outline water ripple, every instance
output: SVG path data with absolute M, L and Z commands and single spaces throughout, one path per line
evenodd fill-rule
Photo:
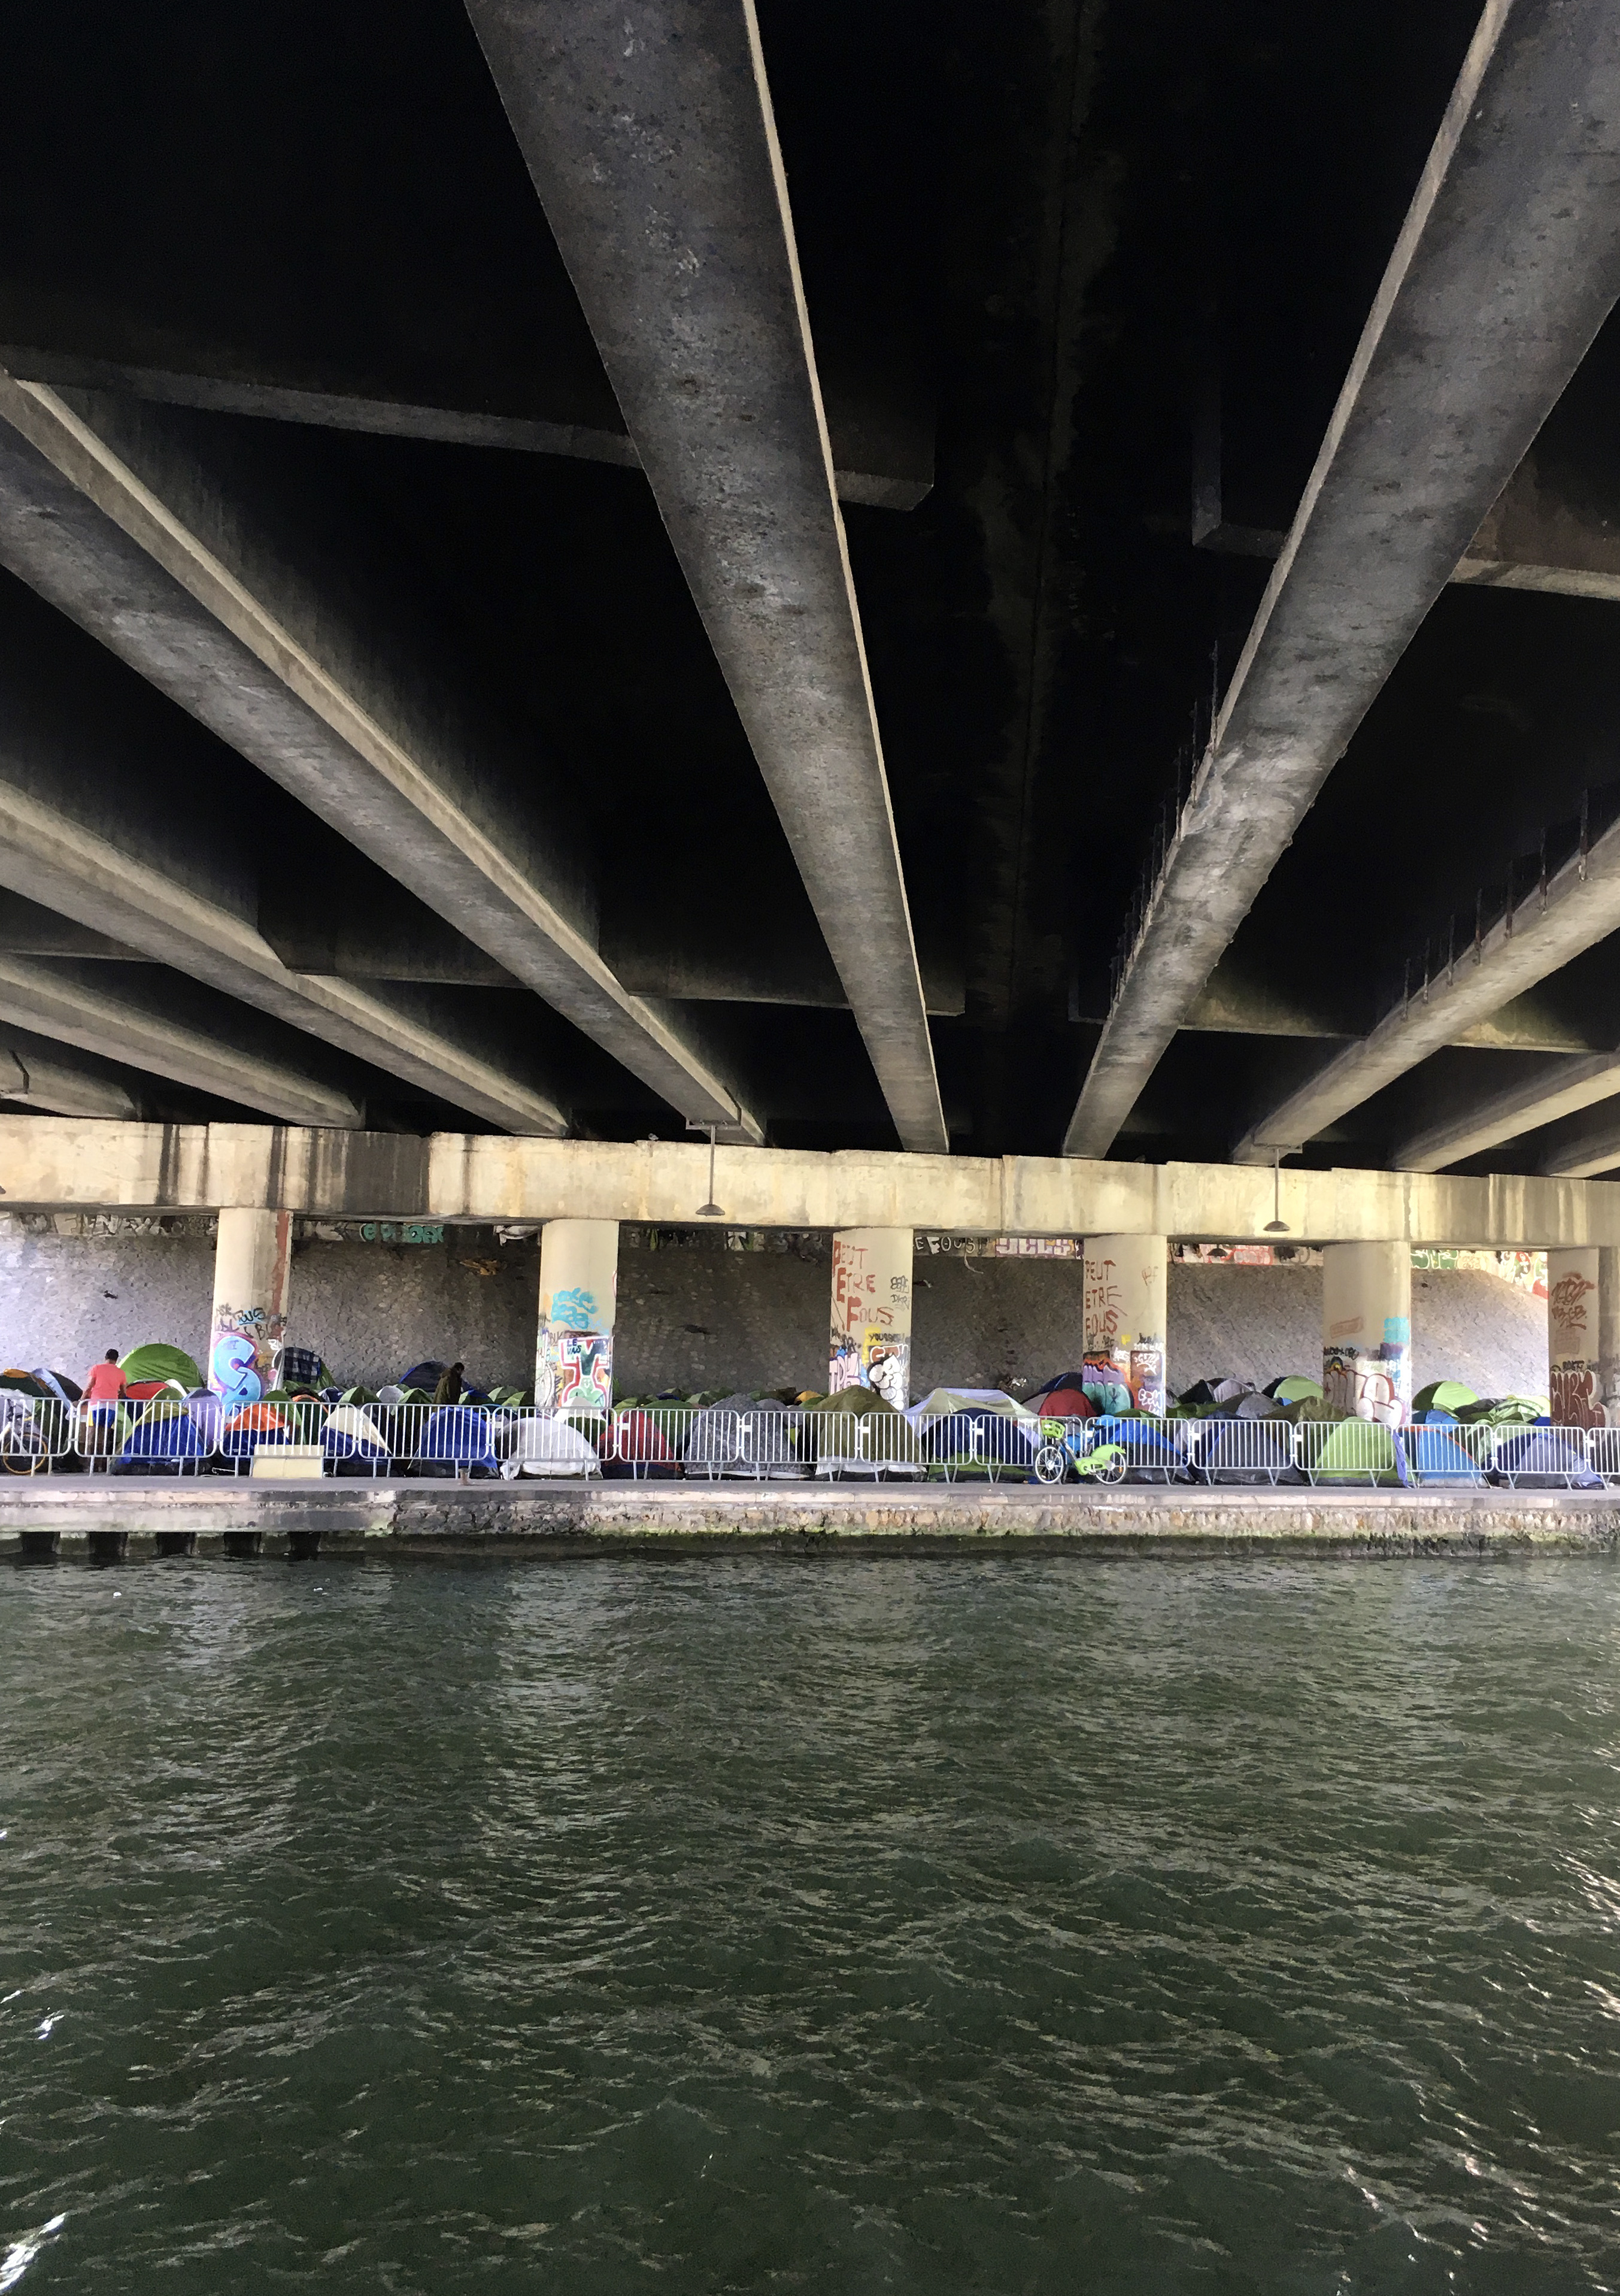
M 577 1565 L 152 1565 L 119 1577 L 61 1568 L 0 1576 L 0 2288 L 193 2290 L 465 2291 L 787 2291 L 1454 2292 L 1542 2296 L 1616 2288 L 1620 2003 L 1620 1579 L 1607 1564 L 830 1563 L 751 1560 Z

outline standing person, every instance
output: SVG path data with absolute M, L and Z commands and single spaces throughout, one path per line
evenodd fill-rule
M 84 1399 L 89 1403 L 115 1403 L 124 1398 L 127 1391 L 127 1382 L 119 1365 L 117 1350 L 110 1348 L 102 1361 L 96 1364 L 87 1376 L 84 1390 Z
M 458 1361 L 441 1374 L 434 1395 L 434 1407 L 458 1405 L 462 1398 L 464 1365 Z

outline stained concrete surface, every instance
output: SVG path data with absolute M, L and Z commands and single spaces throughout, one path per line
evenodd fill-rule
M 1613 1554 L 1620 1527 L 1616 1492 L 1433 1488 L 1414 1489 L 1124 1486 L 1112 1489 L 999 1483 L 697 1480 L 484 1483 L 321 1481 L 271 1486 L 213 1478 L 155 1481 L 66 1477 L 0 1480 L 0 1561 L 143 1560 L 180 1537 L 201 1554 L 419 1554 L 477 1550 L 559 1556 L 654 1550 L 725 1553 L 744 1546 L 806 1554 L 846 1546 L 890 1554 L 1055 1552 L 1196 1554 L 1290 1550 L 1327 1555 L 1530 1555 L 1538 1551 Z
M 300 1242 L 291 1272 L 291 1333 L 301 1343 L 318 1346 L 339 1375 L 376 1385 L 423 1357 L 461 1357 L 477 1380 L 526 1384 L 531 1376 L 539 1257 L 533 1239 L 501 1246 L 488 1228 L 450 1230 L 443 1246 Z M 823 1253 L 626 1250 L 620 1254 L 617 1382 L 620 1393 L 821 1383 L 825 1376 L 830 1264 Z M 206 1344 L 214 1245 L 203 1234 L 93 1237 L 27 1234 L 15 1222 L 0 1222 L 0 1364 L 60 1365 L 78 1379 L 106 1348 L 164 1338 L 200 1354 Z M 1030 1388 L 1080 1360 L 1082 1275 L 1078 1262 L 917 1257 L 912 1390 L 945 1383 Z M 1320 1360 L 1320 1269 L 1171 1266 L 1169 1284 L 1170 1370 L 1174 1387 L 1221 1372 L 1263 1382 L 1285 1370 L 1315 1371 Z M 1419 1271 L 1412 1280 L 1417 1381 L 1457 1376 L 1482 1393 L 1546 1391 L 1544 1302 L 1483 1273 Z

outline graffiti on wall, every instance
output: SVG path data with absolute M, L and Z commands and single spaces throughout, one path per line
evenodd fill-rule
M 284 1340 L 285 1317 L 259 1306 L 240 1310 L 222 1305 L 217 1309 L 210 1345 L 207 1380 L 210 1388 L 230 1403 L 257 1402 L 274 1383 L 276 1359 Z
M 912 1279 L 909 1269 L 880 1273 L 868 1247 L 839 1234 L 833 1243 L 829 1392 L 839 1392 L 861 1385 L 873 1390 L 901 1411 L 910 1403 L 911 1317 Z

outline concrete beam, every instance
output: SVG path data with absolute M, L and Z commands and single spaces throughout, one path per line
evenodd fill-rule
M 547 1095 L 430 1028 L 389 999 L 338 978 L 296 973 L 284 966 L 262 935 L 231 911 L 186 885 L 182 872 L 168 872 L 127 852 L 29 792 L 0 779 L 0 883 L 93 930 L 110 928 L 127 950 L 165 964 L 458 1107 L 510 1130 L 553 1136 L 567 1130 L 567 1117 Z
M 635 445 L 626 432 L 475 409 L 431 406 L 297 386 L 280 381 L 174 371 L 18 345 L 0 345 L 0 368 L 17 379 L 85 390 L 121 392 L 158 403 L 363 433 L 582 459 L 634 470 L 642 467 Z M 841 501 L 904 511 L 913 509 L 929 495 L 934 483 L 932 429 L 906 423 L 908 452 L 884 457 L 882 467 L 868 468 L 850 453 L 835 398 L 828 412 L 837 493 Z
M 1488 0 L 1295 518 L 1223 701 L 1209 746 L 1149 902 L 1063 1145 L 1069 1155 L 1102 1155 L 1322 785 L 1568 381 L 1620 291 L 1620 14 L 1599 0 Z
M 1620 602 L 1620 534 L 1613 521 L 1567 497 L 1547 479 L 1532 447 L 1488 513 L 1448 579 L 1455 584 L 1510 588 Z M 1194 545 L 1224 554 L 1277 559 L 1289 537 L 1283 529 L 1219 522 L 1200 527 L 1195 520 Z
M 904 1146 L 923 1152 L 948 1145 L 794 238 L 753 0 L 653 0 L 626 37 L 623 9 L 604 0 L 468 0 L 468 11 L 785 832 Z
M 597 954 L 572 875 L 561 862 L 540 882 L 544 857 L 514 824 L 502 828 L 481 801 L 477 749 L 443 695 L 430 699 L 379 657 L 376 644 L 302 567 L 288 563 L 202 463 L 178 418 L 131 400 L 79 396 L 72 405 L 51 388 L 0 376 L 0 561 L 315 812 L 686 1116 L 718 1126 L 726 1136 L 758 1138 L 759 1129 L 730 1087 L 665 1017 L 624 991 Z
M 1620 1054 L 1609 1053 L 1582 1059 L 1561 1061 L 1427 1128 L 1397 1147 L 1392 1160 L 1399 1169 L 1434 1172 L 1620 1094 Z
M 1228 958 L 1222 960 L 1182 1024 L 1186 1030 L 1344 1042 L 1360 1040 L 1370 1016 L 1364 1003 L 1354 1006 L 1341 983 L 1317 984 L 1308 980 L 1280 980 L 1233 970 Z M 1590 1054 L 1609 1051 L 1613 1037 L 1590 996 L 1572 994 L 1561 985 L 1555 992 L 1517 996 L 1489 1015 L 1460 1029 L 1448 1042 L 1464 1047 L 1535 1053 Z M 1083 1015 L 1076 1005 L 1069 1019 L 1101 1027 L 1102 1015 Z
M 137 1121 L 141 1111 L 128 1092 L 115 1080 L 37 1053 L 29 1039 L 9 1036 L 0 1049 L 0 1099 L 51 1115 Z
M 1253 1123 L 1232 1152 L 1237 1162 L 1269 1163 L 1276 1148 L 1300 1146 L 1445 1045 L 1481 1040 L 1471 1032 L 1494 1021 L 1499 1027 L 1510 1023 L 1516 1000 L 1620 927 L 1620 823 L 1615 824 L 1583 852 L 1574 855 L 1513 913 L 1506 914 L 1413 996 Z M 1551 1118 L 1536 1117 L 1494 1137 L 1509 1137 Z M 1606 1054 L 1582 1065 L 1593 1078 L 1602 1073 Z M 1593 1091 L 1588 1099 L 1606 1098 L 1607 1091 Z M 1458 1147 L 1452 1159 L 1474 1151 Z
M 1600 1119 L 1567 1137 L 1543 1159 L 1542 1169 L 1547 1176 L 1583 1181 L 1620 1167 L 1620 1119 L 1612 1110 L 1605 1110 Z
M 204 1127 L 73 1123 L 0 1113 L 0 1169 L 5 1173 L 6 1209 L 209 1210 L 228 1204 L 294 1210 L 326 1217 L 429 1218 L 454 1221 L 538 1222 L 565 1216 L 691 1226 L 708 1189 L 708 1148 L 679 1143 L 612 1144 L 441 1135 L 430 1138 L 227 1125 Z M 716 1156 L 716 1187 L 728 1226 L 826 1229 L 849 1226 L 902 1226 L 962 1234 L 1045 1235 L 1162 1234 L 1191 1239 L 1266 1242 L 1273 1210 L 1272 1174 L 1223 1165 L 1123 1163 L 1011 1157 L 1002 1159 L 724 1148 Z M 1383 1171 L 1282 1172 L 1280 1210 L 1293 1242 L 1406 1241 L 1415 1246 L 1516 1249 L 1620 1243 L 1620 1185 L 1556 1178 L 1464 1178 Z
M 315 1078 L 172 1018 L 151 999 L 77 974 L 69 969 L 18 957 L 0 956 L 0 1019 L 45 1037 L 296 1124 L 359 1128 L 364 1114 L 347 1094 Z M 114 1111 L 103 1106 L 77 1112 L 105 1115 Z
M 848 1011 L 848 1001 L 823 947 L 801 949 L 761 941 L 749 947 L 744 958 L 733 948 L 725 949 L 635 941 L 607 944 L 616 972 L 625 986 L 637 995 L 668 999 Z M 960 1017 L 965 1010 L 965 981 L 961 959 L 920 957 L 926 1009 L 930 1016 Z

